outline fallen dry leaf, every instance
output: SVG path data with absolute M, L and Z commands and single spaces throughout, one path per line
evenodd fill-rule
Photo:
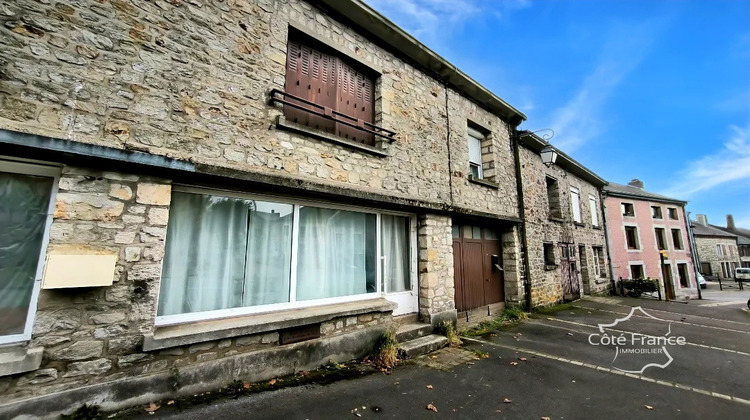
M 273 379 L 269 381 L 268 384 L 270 385 L 274 385 L 277 381 L 277 379 Z
M 439 356 L 435 355 L 432 355 L 431 358 L 433 359 L 435 359 Z
M 511 399 L 507 398 L 504 398 L 503 403 L 510 403 L 512 402 Z
M 653 408 L 652 406 L 646 405 L 644 407 L 649 410 L 652 410 Z
M 148 407 L 144 410 L 147 412 L 152 413 L 159 409 L 160 407 L 160 406 L 154 403 L 150 403 L 149 407 Z
M 517 362 L 513 361 L 509 363 L 511 364 L 509 365 L 513 365 L 514 366 L 518 364 Z
M 427 385 L 426 388 L 429 389 L 433 389 L 433 386 L 431 385 Z
M 519 360 L 522 361 L 527 361 L 527 358 L 523 357 L 519 357 Z
M 567 335 L 569 336 L 573 336 L 574 334 L 570 332 L 568 332 Z
M 438 412 L 438 409 L 434 405 L 430 403 L 426 407 L 427 410 L 432 410 L 430 411 Z
M 547 320 L 554 320 L 554 318 L 552 317 L 547 317 Z
M 540 420 L 550 420 L 550 418 L 548 417 L 541 417 Z
M 167 405 L 171 405 L 175 404 L 175 401 L 173 400 L 171 400 L 167 402 Z
M 251 388 L 251 384 L 246 382 L 242 384 L 244 389 L 249 389 Z

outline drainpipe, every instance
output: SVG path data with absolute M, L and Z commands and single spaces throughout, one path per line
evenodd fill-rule
M 605 238 L 605 245 L 607 249 L 607 253 L 609 264 L 608 263 L 609 268 L 611 283 L 614 284 L 614 291 L 616 292 L 617 285 L 614 281 L 614 274 L 612 256 L 610 243 L 609 238 L 609 234 L 607 222 L 606 210 L 606 206 L 604 202 L 606 197 L 606 193 L 604 192 L 603 187 L 599 187 L 600 197 L 600 206 L 602 213 L 602 219 Z
M 519 218 L 521 219 L 520 226 L 522 261 L 524 272 L 524 289 L 526 310 L 531 310 L 531 281 L 528 254 L 527 249 L 528 251 L 525 213 L 523 187 L 521 175 L 520 152 L 520 137 L 516 126 L 509 125 L 513 141 L 516 182 L 518 202 L 518 206 Z
M 702 294 L 700 285 L 697 280 L 699 271 L 698 268 L 700 264 L 699 258 L 697 254 L 697 249 L 692 229 L 690 225 L 690 212 L 686 212 L 683 206 L 683 213 L 687 231 L 688 233 L 689 244 L 691 249 L 691 255 L 693 259 L 694 271 L 696 281 L 696 285 L 698 292 L 698 296 L 699 300 L 702 300 Z

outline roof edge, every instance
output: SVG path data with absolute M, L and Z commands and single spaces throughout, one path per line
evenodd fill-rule
M 394 52 L 432 74 L 439 80 L 449 85 L 479 105 L 504 117 L 516 126 L 528 118 L 525 115 L 470 77 L 375 10 L 360 0 L 318 0 L 312 3 L 319 7 L 324 6 L 325 10 L 333 13 L 342 21 L 349 23 L 356 29 L 360 29 L 378 39 Z
M 662 198 L 650 196 L 617 192 L 604 189 L 607 196 L 627 198 L 632 198 L 639 199 L 645 201 L 657 202 L 679 204 L 677 205 L 685 206 L 689 203 L 683 200 L 671 199 L 667 197 L 662 197 Z
M 518 132 L 522 140 L 521 144 L 529 149 L 539 153 L 544 147 L 549 146 L 553 147 L 559 154 L 556 164 L 571 173 L 591 183 L 596 186 L 601 187 L 608 185 L 608 182 L 586 167 L 556 147 L 532 132 L 524 130 Z

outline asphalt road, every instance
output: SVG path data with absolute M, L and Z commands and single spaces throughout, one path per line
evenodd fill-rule
M 483 352 L 486 357 L 436 369 L 422 364 L 436 358 L 430 356 L 400 366 L 389 375 L 377 374 L 322 386 L 312 385 L 284 389 L 182 409 L 172 407 L 143 417 L 185 419 L 243 418 L 254 419 L 439 418 L 588 419 L 750 419 L 750 314 L 738 299 L 694 301 L 686 304 L 627 298 L 584 299 L 552 314 L 537 314 L 522 324 L 465 342 L 465 348 Z M 630 319 L 604 329 L 610 336 L 622 336 L 629 342 L 620 348 L 640 348 L 642 353 L 616 354 L 615 346 L 591 345 L 591 334 L 602 336 L 599 324 L 611 324 L 631 313 L 631 308 L 639 304 L 645 312 L 636 311 Z M 685 344 L 643 345 L 631 341 L 634 336 L 643 341 L 684 337 Z M 672 358 L 666 367 L 647 366 L 642 374 L 624 372 L 641 369 L 648 363 L 663 365 Z M 438 412 L 426 409 L 431 403 Z M 670 356 L 657 352 L 662 347 Z M 644 349 L 657 349 L 644 355 Z

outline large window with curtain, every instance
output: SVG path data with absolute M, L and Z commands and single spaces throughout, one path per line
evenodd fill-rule
M 271 311 L 375 297 L 381 294 L 411 290 L 412 275 L 413 217 L 342 207 L 290 202 L 262 197 L 254 198 L 222 192 L 176 187 L 172 195 L 156 323 L 163 325 L 236 315 Z
M 46 233 L 51 222 L 51 210 L 53 190 L 57 184 L 56 179 L 59 173 L 59 168 L 0 160 L 0 344 L 24 341 L 30 338 L 34 312 L 41 279 L 43 255 L 46 247 Z

